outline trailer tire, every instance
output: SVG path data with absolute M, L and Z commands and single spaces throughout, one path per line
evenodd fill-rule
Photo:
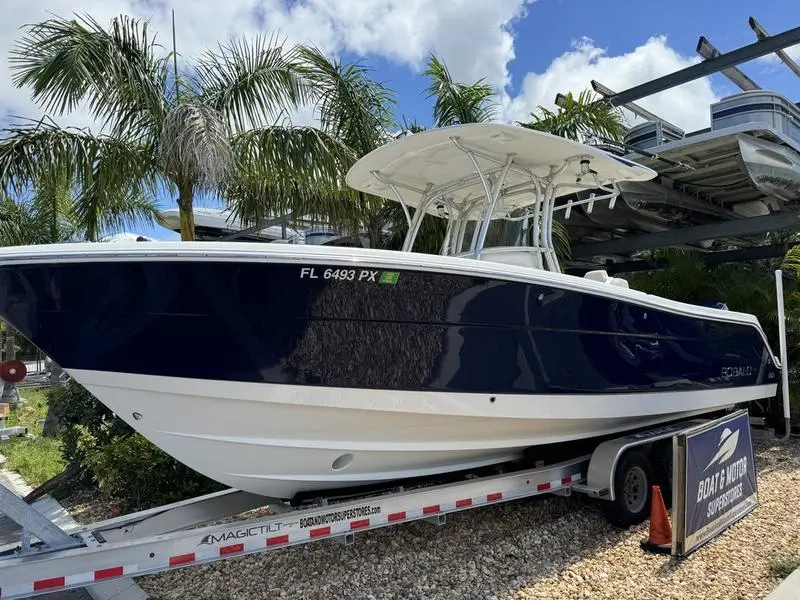
M 650 452 L 650 458 L 653 469 L 653 483 L 659 485 L 666 508 L 670 510 L 672 503 L 673 473 L 672 437 L 665 440 L 660 440 L 654 443 Z
M 616 467 L 613 480 L 614 484 L 614 501 L 609 500 L 602 502 L 604 516 L 611 524 L 621 527 L 626 527 L 644 522 L 649 518 L 651 499 L 651 487 L 654 480 L 653 467 L 647 455 L 640 450 L 628 450 L 620 459 Z

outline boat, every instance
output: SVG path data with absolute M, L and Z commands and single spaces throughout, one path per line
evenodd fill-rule
M 560 213 L 559 218 L 577 249 L 573 257 L 573 265 L 590 269 L 608 261 L 629 261 L 632 253 L 646 248 L 646 244 L 627 244 L 625 250 L 611 251 L 602 242 L 697 226 L 761 217 L 783 212 L 791 224 L 800 202 L 800 107 L 781 94 L 768 90 L 756 89 L 730 95 L 710 105 L 710 127 L 688 133 L 675 126 L 658 121 L 644 122 L 628 129 L 621 144 L 600 140 L 592 143 L 622 157 L 658 171 L 658 177 L 652 180 L 619 182 L 620 195 L 613 210 L 604 204 L 589 212 L 585 206 L 578 208 L 568 220 Z M 765 238 L 763 229 L 755 225 L 750 232 L 744 227 L 735 235 L 716 235 L 709 239 L 671 245 L 697 252 L 705 252 L 712 248 L 745 247 L 761 244 Z M 585 191 L 577 194 L 580 199 L 589 193 Z
M 167 453 L 198 472 L 231 487 L 283 500 L 310 493 L 465 471 L 521 459 L 529 449 L 614 434 L 722 410 L 776 394 L 779 366 L 756 316 L 660 298 L 630 288 L 627 281 L 597 269 L 581 277 L 563 273 L 553 238 L 553 212 L 572 210 L 582 202 L 614 203 L 620 181 L 648 181 L 656 172 L 631 161 L 573 141 L 509 124 L 470 124 L 430 130 L 392 141 L 361 158 L 345 176 L 350 188 L 396 202 L 408 221 L 408 232 L 401 250 L 234 242 L 73 243 L 0 249 L 0 315 L 129 425 Z M 440 249 L 427 251 L 419 234 L 426 220 L 447 220 Z M 595 190 L 587 199 L 555 203 L 581 190 Z
M 335 229 L 307 217 L 287 219 L 269 218 L 271 224 L 260 229 L 253 224 L 236 217 L 233 210 L 212 208 L 195 207 L 193 211 L 196 239 L 204 241 L 230 241 L 299 244 L 342 245 L 363 245 L 362 236 L 346 236 Z M 180 212 L 178 208 L 163 209 L 159 214 L 165 227 L 176 233 L 181 233 Z

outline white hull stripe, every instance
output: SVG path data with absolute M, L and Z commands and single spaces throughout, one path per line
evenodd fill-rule
M 535 492 L 521 488 L 495 492 L 473 497 L 466 497 L 447 502 L 418 506 L 410 509 L 367 517 L 359 517 L 343 520 L 333 525 L 327 525 L 282 535 L 274 535 L 267 533 L 252 536 L 243 542 L 235 543 L 213 543 L 205 544 L 193 552 L 169 556 L 140 565 L 121 565 L 66 576 L 55 574 L 28 583 L 9 586 L 0 588 L 0 596 L 3 600 L 22 598 L 33 593 L 57 591 L 95 583 L 171 570 L 233 556 L 251 553 L 349 534 L 360 531 L 422 519 L 504 501 L 548 493 L 581 482 L 585 475 L 579 472 L 553 481 L 537 483 Z M 335 511 L 335 504 L 327 507 Z

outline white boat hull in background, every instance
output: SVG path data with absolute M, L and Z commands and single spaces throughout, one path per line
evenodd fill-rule
M 526 447 L 614 433 L 704 413 L 776 394 L 776 384 L 721 390 L 580 396 L 498 395 L 493 403 L 483 394 L 397 392 L 184 379 L 75 370 L 70 374 L 131 426 L 170 455 L 199 472 L 230 487 L 270 497 L 290 498 L 299 492 L 337 488 L 468 469 L 518 458 Z

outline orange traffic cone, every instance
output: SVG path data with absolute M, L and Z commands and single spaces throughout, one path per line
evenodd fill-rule
M 648 539 L 641 542 L 642 548 L 648 551 L 656 553 L 667 554 L 671 553 L 672 543 L 672 530 L 671 525 L 664 501 L 661 493 L 660 486 L 652 485 L 651 511 L 650 526 Z

